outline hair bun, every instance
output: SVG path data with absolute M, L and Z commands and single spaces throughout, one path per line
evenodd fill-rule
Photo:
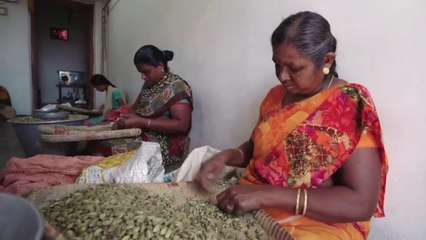
M 174 53 L 172 51 L 168 50 L 164 50 L 163 52 L 164 56 L 164 61 L 165 61 L 167 62 L 172 60 L 174 56 Z

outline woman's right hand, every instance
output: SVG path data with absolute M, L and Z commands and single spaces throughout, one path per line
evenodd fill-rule
M 132 117 L 132 114 L 123 114 L 118 117 L 118 118 L 114 123 L 112 127 L 113 131 L 114 130 L 129 128 L 126 125 L 126 120 Z
M 134 114 L 122 114 L 118 119 L 113 125 L 113 129 L 123 129 L 134 128 L 138 127 L 138 122 L 140 121 L 141 117 L 139 117 Z
M 211 158 L 204 162 L 201 166 L 201 167 L 194 180 L 200 187 L 206 190 L 210 190 L 209 189 L 216 184 L 226 165 L 227 160 L 231 157 L 231 153 L 227 150 L 225 150 L 215 155 Z

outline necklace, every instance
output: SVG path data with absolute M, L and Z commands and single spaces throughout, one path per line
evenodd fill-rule
M 335 76 L 333 74 L 326 89 L 329 89 L 331 86 L 334 80 Z M 286 90 L 283 97 L 282 102 L 282 106 L 285 106 L 285 102 L 287 95 L 288 91 Z M 326 90 L 324 89 L 320 89 L 317 93 L 321 92 L 322 90 Z

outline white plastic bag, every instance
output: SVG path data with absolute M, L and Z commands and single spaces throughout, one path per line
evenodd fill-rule
M 110 173 L 113 182 L 118 183 L 138 183 L 159 182 L 163 182 L 164 168 L 162 164 L 162 160 L 161 149 L 159 144 L 154 142 L 142 142 L 141 146 L 133 156 L 123 164 L 119 166 L 114 168 Z

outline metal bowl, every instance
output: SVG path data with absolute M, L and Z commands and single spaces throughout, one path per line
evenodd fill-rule
M 27 158 L 40 153 L 39 147 L 37 143 L 40 138 L 40 134 L 37 128 L 41 125 L 54 125 L 58 124 L 65 125 L 83 125 L 85 120 L 88 119 L 88 116 L 82 115 L 73 115 L 75 114 L 69 116 L 69 118 L 64 120 L 45 120 L 34 118 L 31 116 L 19 116 L 9 120 L 8 121 L 13 127 L 17 136 Z
M 40 108 L 42 109 L 35 109 L 34 108 L 33 113 L 45 113 L 52 112 L 56 112 L 59 110 L 55 109 L 46 109 Z
M 43 221 L 41 216 L 37 209 L 28 201 L 26 199 L 16 196 L 4 193 L 0 193 L 0 239 L 20 239 L 37 240 L 41 239 L 43 231 Z
M 33 117 L 45 120 L 64 120 L 69 118 L 69 112 L 61 111 L 33 111 L 32 117 L 33 115 Z

